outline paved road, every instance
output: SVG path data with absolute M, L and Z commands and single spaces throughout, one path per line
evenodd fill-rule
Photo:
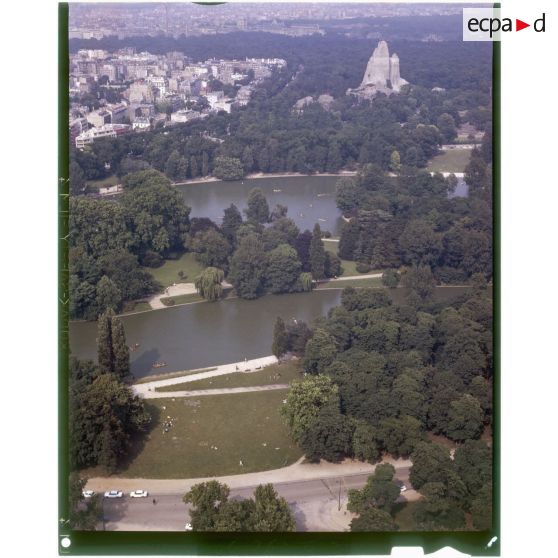
M 301 481 L 274 483 L 275 488 L 288 502 L 295 516 L 298 531 L 342 531 L 348 528 L 353 515 L 346 510 L 347 495 L 348 489 L 363 487 L 370 473 L 357 473 L 357 474 Z M 183 531 L 185 523 L 190 521 L 188 507 L 182 501 L 183 492 L 173 494 L 151 494 L 146 499 L 131 499 L 127 497 L 120 499 L 104 499 L 104 529 L 109 530 L 144 530 Z M 252 496 L 255 486 L 232 488 L 230 498 L 247 498 Z M 409 467 L 401 467 L 396 470 L 396 478 L 409 486 Z M 416 498 L 416 493 L 410 489 L 401 497 L 410 500 Z M 153 498 L 158 502 L 154 505 Z

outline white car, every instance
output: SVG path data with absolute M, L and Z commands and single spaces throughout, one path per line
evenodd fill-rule
M 148 496 L 148 492 L 144 490 L 135 490 L 130 493 L 130 497 L 133 498 L 144 498 Z
M 121 498 L 123 495 L 122 491 L 112 490 L 104 493 L 104 497 L 107 498 Z
M 90 498 L 94 496 L 95 494 L 95 492 L 91 490 L 84 490 L 82 493 L 83 497 L 86 498 Z
M 407 489 L 406 484 L 405 486 L 404 484 L 400 486 L 400 493 L 402 493 L 406 491 Z
M 191 523 L 186 523 L 184 528 L 186 532 L 187 531 L 193 531 L 193 528 Z

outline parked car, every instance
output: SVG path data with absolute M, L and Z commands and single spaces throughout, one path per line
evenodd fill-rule
M 406 484 L 405 486 L 404 484 L 400 486 L 400 493 L 402 493 L 406 491 L 407 489 Z
M 105 492 L 104 497 L 107 498 L 121 498 L 123 495 L 122 491 L 112 490 L 110 491 Z
M 86 498 L 90 498 L 94 496 L 95 494 L 95 492 L 91 490 L 84 490 L 82 493 L 83 497 Z
M 191 523 L 186 523 L 184 528 L 186 532 L 187 531 L 193 531 L 193 527 L 192 527 Z
M 135 490 L 130 493 L 130 497 L 133 498 L 144 498 L 148 496 L 148 492 L 144 490 L 138 489 L 140 490 Z

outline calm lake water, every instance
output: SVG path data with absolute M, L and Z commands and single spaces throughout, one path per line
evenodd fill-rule
M 343 221 L 335 200 L 335 185 L 339 176 L 294 176 L 296 177 L 278 178 L 246 179 L 241 181 L 213 182 L 176 186 L 183 194 L 186 204 L 192 208 L 190 217 L 208 217 L 217 223 L 221 222 L 224 209 L 234 203 L 241 211 L 246 208 L 246 202 L 250 190 L 257 187 L 261 188 L 266 197 L 271 211 L 278 204 L 288 206 L 288 215 L 301 230 L 312 229 L 318 221 L 323 231 L 328 230 L 334 235 L 339 235 Z
M 286 320 L 294 318 L 310 322 L 319 316 L 326 314 L 330 308 L 340 303 L 341 290 L 331 290 L 287 295 L 269 295 L 253 301 L 238 299 L 225 300 L 213 303 L 200 303 L 122 317 L 128 344 L 140 343 L 140 348 L 131 353 L 132 372 L 137 378 L 151 374 L 199 368 L 271 355 L 272 333 L 276 317 L 280 316 Z M 70 345 L 73 357 L 96 359 L 97 322 L 72 322 L 70 326 Z M 159 360 L 167 363 L 166 367 L 154 370 L 151 365 Z
M 234 203 L 241 211 L 246 208 L 246 200 L 251 189 L 258 187 L 263 190 L 271 210 L 278 204 L 288 206 L 288 215 L 301 230 L 312 230 L 317 221 L 324 231 L 330 231 L 332 235 L 339 236 L 343 222 L 341 214 L 335 203 L 335 185 L 339 176 L 299 176 L 294 177 L 249 179 L 239 181 L 202 183 L 176 186 L 183 194 L 186 204 L 192 208 L 190 217 L 208 217 L 217 223 L 221 223 L 224 209 Z M 458 183 L 454 193 L 448 193 L 448 197 L 466 197 L 468 193 L 468 186 L 462 178 L 458 178 Z

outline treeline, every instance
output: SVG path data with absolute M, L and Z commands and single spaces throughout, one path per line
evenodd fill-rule
M 418 444 L 411 455 L 412 465 L 410 472 L 410 479 L 414 489 L 420 490 L 422 497 L 415 505 L 412 513 L 415 529 L 423 531 L 462 530 L 467 529 L 466 513 L 470 515 L 473 529 L 489 530 L 492 523 L 492 456 L 490 448 L 482 441 L 470 440 L 457 447 L 452 459 L 447 448 L 439 444 L 423 442 Z M 394 481 L 395 467 L 388 463 L 378 465 L 362 490 L 349 490 L 347 508 L 358 516 L 351 521 L 351 531 L 394 531 L 399 529 L 394 517 L 398 508 L 397 501 L 400 495 L 400 483 Z
M 232 158 L 241 168 L 241 174 L 253 172 L 335 172 L 342 168 L 355 168 L 357 164 L 374 163 L 386 170 L 390 169 L 392 152 L 398 151 L 401 164 L 422 167 L 436 152 L 439 144 L 455 138 L 457 125 L 468 119 L 482 130 L 490 118 L 491 50 L 484 45 L 457 43 L 439 43 L 401 42 L 392 46 L 400 54 L 403 76 L 413 85 L 409 90 L 389 97 L 378 95 L 373 102 L 360 102 L 345 94 L 348 88 L 358 86 L 375 44 L 341 37 L 319 37 L 289 38 L 267 34 L 243 34 L 213 35 L 210 49 L 206 43 L 208 38 L 191 38 L 204 45 L 203 56 L 219 55 L 219 46 L 223 40 L 223 56 L 263 56 L 272 45 L 278 45 L 272 56 L 283 56 L 289 64 L 258 86 L 248 106 L 228 114 L 211 115 L 203 120 L 174 126 L 170 129 L 99 140 L 82 152 L 72 151 L 71 185 L 73 193 L 81 193 L 87 181 L 103 178 L 115 172 L 119 176 L 151 166 L 176 181 L 214 174 L 220 158 Z M 315 102 L 299 113 L 292 110 L 296 101 L 309 95 L 316 96 L 325 92 L 336 99 L 328 111 Z M 195 57 L 186 45 L 169 47 L 166 39 L 161 39 L 169 50 L 181 50 Z M 157 39 L 149 38 L 154 46 L 149 50 L 157 52 Z M 446 91 L 431 91 L 433 86 L 444 87 Z
M 254 492 L 254 498 L 229 498 L 230 490 L 226 484 L 213 480 L 195 485 L 183 497 L 184 503 L 191 505 L 190 513 L 192 530 L 210 532 L 288 532 L 295 531 L 295 518 L 286 500 L 278 495 L 272 484 L 258 485 Z
M 325 250 L 322 239 L 325 234 L 317 223 L 312 231 L 306 230 L 301 232 L 293 220 L 287 217 L 288 207 L 279 205 L 271 209 L 261 189 L 255 187 L 249 194 L 244 214 L 233 204 L 226 209 L 220 226 L 207 218 L 189 218 L 190 208 L 185 205 L 183 198 L 164 175 L 154 170 L 146 170 L 127 175 L 124 181 L 124 193 L 115 201 L 79 197 L 71 198 L 70 218 L 70 317 L 94 319 L 108 307 L 120 311 L 125 301 L 137 300 L 160 289 L 149 273 L 139 266 L 157 267 L 163 264 L 163 257 L 189 250 L 205 269 L 194 281 L 201 295 L 214 301 L 222 295 L 221 281 L 226 277 L 233 285 L 238 296 L 251 300 L 266 293 L 291 293 L 311 290 L 314 281 L 342 274 L 341 261 L 337 256 Z
M 294 68 L 302 64 L 305 68 L 316 68 L 319 77 L 327 79 L 323 83 L 327 91 L 334 96 L 344 94 L 348 87 L 355 87 L 359 84 L 368 60 L 377 44 L 377 39 L 362 39 L 330 33 L 324 36 L 317 35 L 297 37 L 257 32 L 241 32 L 195 37 L 128 37 L 122 40 L 115 37 L 106 37 L 102 39 L 69 39 L 69 51 L 74 53 L 81 49 L 103 49 L 113 52 L 124 47 L 134 47 L 138 52 L 147 51 L 157 55 L 173 51 L 182 52 L 196 62 L 201 62 L 213 57 L 225 59 L 264 58 L 283 58 Z M 388 40 L 390 51 L 398 54 L 401 61 L 401 75 L 411 83 L 429 88 L 436 86 L 453 89 L 481 90 L 488 93 L 491 82 L 492 44 L 464 43 L 460 41 L 428 42 L 405 40 Z M 412 18 L 412 27 L 425 22 L 436 22 L 434 18 Z M 396 18 L 398 28 L 405 18 Z M 386 33 L 382 19 L 382 33 Z
M 309 93 L 309 86 L 304 85 L 306 70 L 291 83 L 288 69 L 277 73 L 258 88 L 248 106 L 230 114 L 220 113 L 198 121 L 176 125 L 169 129 L 98 140 L 83 151 L 72 150 L 71 187 L 74 194 L 82 193 L 86 182 L 102 178 L 114 173 L 120 176 L 150 167 L 165 173 L 173 182 L 212 174 L 224 179 L 237 179 L 250 172 L 298 172 L 302 173 L 333 172 L 368 163 L 378 164 L 383 170 L 392 170 L 392 154 L 397 151 L 400 164 L 423 168 L 441 145 L 455 139 L 458 125 L 470 114 L 481 129 L 485 127 L 485 117 L 490 118 L 490 112 L 478 114 L 477 106 L 489 103 L 488 95 L 476 93 L 438 93 L 416 86 L 407 92 L 387 97 L 380 95 L 371 102 L 357 102 L 354 98 L 342 95 L 327 110 L 317 103 L 307 106 L 301 114 L 291 110 L 296 101 Z M 239 171 L 230 175 L 218 171 L 220 158 L 233 159 Z M 460 116 L 462 110 L 469 110 L 465 117 Z
M 109 472 L 114 472 L 129 451 L 134 437 L 146 431 L 151 421 L 151 416 L 140 399 L 134 395 L 126 383 L 130 375 L 129 349 L 127 345 L 122 323 L 115 316 L 113 310 L 109 309 L 99 317 L 97 342 L 98 352 L 97 364 L 90 360 L 82 361 L 75 358 L 70 358 L 69 397 L 69 430 L 70 464 L 72 470 L 82 469 L 99 465 Z
M 282 411 L 294 439 L 310 460 L 324 459 L 336 462 L 348 456 L 375 463 L 385 452 L 394 457 L 411 457 L 413 464 L 411 479 L 416 489 L 423 489 L 426 500 L 440 500 L 461 510 L 446 527 L 462 527 L 463 510 L 468 510 L 489 482 L 483 478 L 471 482 L 469 487 L 456 486 L 450 473 L 443 477 L 436 467 L 455 468 L 448 455 L 442 459 L 439 454 L 448 452 L 429 443 L 426 433 L 441 434 L 467 448 L 477 448 L 479 444 L 466 442 L 479 439 L 485 428 L 490 427 L 492 414 L 492 302 L 485 287 L 478 287 L 449 306 L 431 303 L 393 305 L 386 291 L 346 288 L 342 295 L 342 305 L 331 309 L 326 317 L 318 319 L 311 330 L 302 333 L 307 338 L 302 358 L 306 377 L 293 383 Z M 420 525 L 444 527 L 444 520 L 432 517 L 426 509 Z M 291 329 L 279 354 L 293 349 L 288 345 L 299 336 Z M 462 475 L 475 476 L 464 458 Z M 437 473 L 427 473 L 425 463 Z M 459 490 L 457 497 L 451 490 Z
M 183 250 L 184 236 L 190 228 L 189 216 L 190 208 L 186 206 L 180 192 L 171 186 L 168 179 L 156 171 L 150 170 L 128 175 L 125 181 L 125 191 L 117 201 L 79 197 L 72 197 L 70 201 L 69 236 L 70 245 L 69 258 L 70 318 L 94 319 L 108 307 L 119 311 L 125 301 L 139 299 L 158 290 L 160 286 L 156 284 L 149 273 L 141 269 L 139 264 L 154 267 L 163 263 L 163 257 L 175 250 Z
M 431 268 L 437 281 L 448 283 L 465 282 L 474 274 L 482 272 L 488 280 L 492 275 L 492 253 L 491 164 L 483 158 L 489 156 L 491 137 L 488 131 L 481 148 L 473 151 L 471 162 L 466 169 L 465 178 L 469 186 L 469 196 L 465 198 L 448 198 L 448 194 L 456 183 L 454 178 L 445 179 L 440 175 L 433 175 L 395 164 L 396 176 L 386 176 L 377 165 L 365 165 L 355 177 L 344 177 L 337 182 L 337 206 L 349 219 L 342 229 L 338 252 L 342 259 L 353 260 L 375 269 L 396 268 L 403 266 L 427 266 Z
M 224 216 L 220 226 L 205 218 L 193 218 L 185 245 L 193 253 L 200 264 L 208 268 L 200 275 L 198 289 L 202 294 L 217 286 L 224 276 L 232 283 L 237 295 L 246 299 L 254 299 L 267 292 L 277 294 L 312 290 L 313 281 L 340 275 L 342 271 L 339 258 L 325 250 L 322 239 L 323 234 L 318 223 L 311 232 L 307 230 L 301 232 L 293 220 L 287 217 L 288 208 L 280 205 L 271 210 L 261 189 L 255 187 L 249 194 L 244 219 L 239 209 L 233 204 L 224 210 Z M 216 299 L 211 293 L 208 299 Z

